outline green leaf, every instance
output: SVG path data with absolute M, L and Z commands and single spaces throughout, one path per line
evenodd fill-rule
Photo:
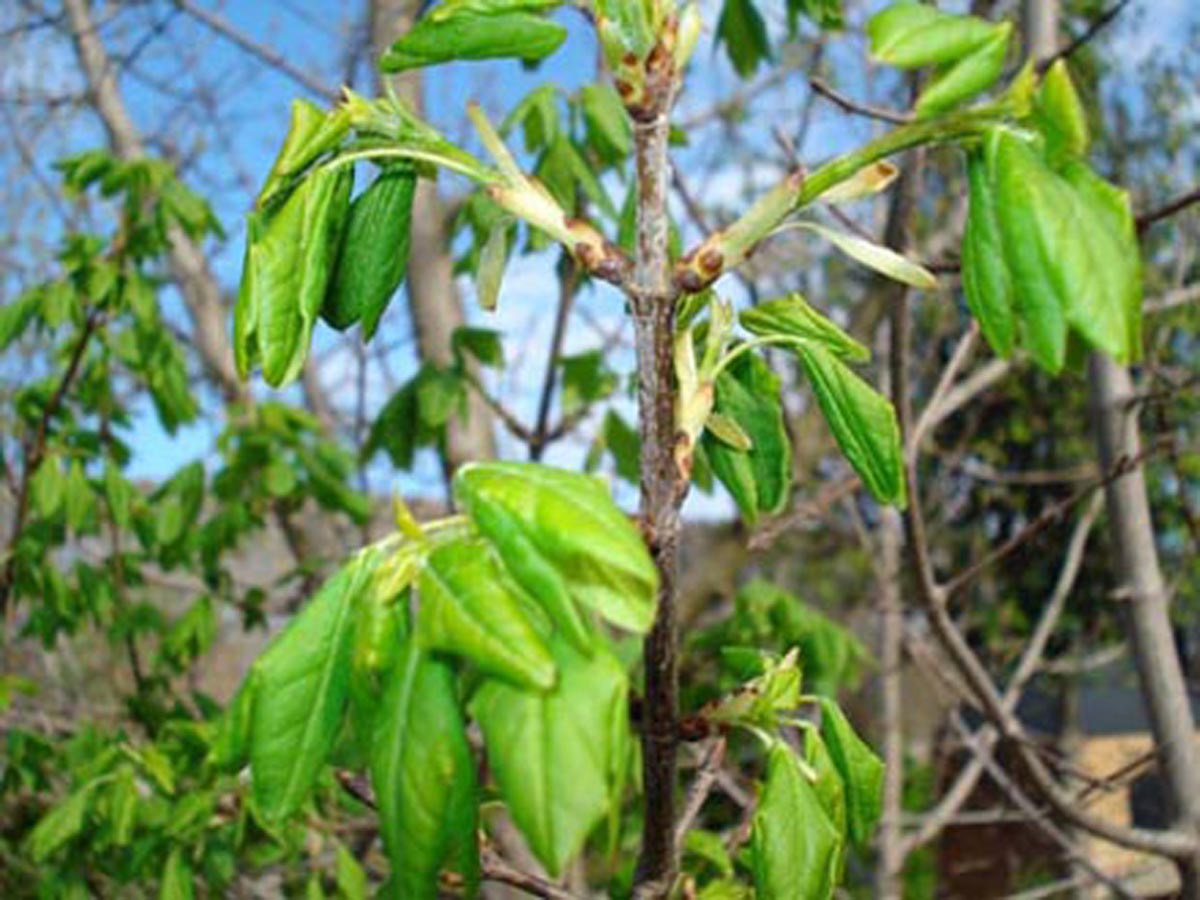
M 785 336 L 815 342 L 839 357 L 852 362 L 866 362 L 872 357 L 870 351 L 833 322 L 807 303 L 799 293 L 793 293 L 786 297 L 758 304 L 740 313 L 739 320 L 743 327 L 753 334 L 766 337 Z
M 452 346 L 455 354 L 467 353 L 482 365 L 499 369 L 504 367 L 504 358 L 501 334 L 496 330 L 459 326 L 452 336 Z
M 821 347 L 811 346 L 802 353 L 801 360 L 823 413 L 843 453 L 875 498 L 881 502 L 902 506 L 906 501 L 903 454 L 898 427 L 892 405 L 836 357 Z
M 851 840 L 860 847 L 865 847 L 870 839 L 882 808 L 883 763 L 856 733 L 835 701 L 822 696 L 819 700 L 821 711 L 820 733 L 834 765 L 841 775 L 845 790 L 847 817 L 847 830 Z
M 905 69 L 952 63 L 976 51 L 991 40 L 1007 23 L 996 25 L 976 17 L 955 15 L 941 12 L 933 6 L 917 3 L 896 3 L 876 14 L 867 23 L 871 54 L 876 60 Z
M 1003 71 L 1011 34 L 1011 24 L 1003 23 L 995 34 L 976 51 L 958 61 L 933 78 L 918 97 L 914 109 L 919 117 L 927 117 L 950 109 L 982 92 L 995 83 Z
M 798 652 L 794 649 L 781 659 L 775 659 L 771 655 L 759 652 L 759 660 L 763 668 L 762 673 L 712 706 L 708 717 L 713 721 L 772 732 L 781 725 L 781 717 L 794 714 L 800 703 L 801 673 L 798 664 Z
M 796 756 L 782 741 L 776 741 L 769 749 L 766 780 L 754 815 L 750 843 L 757 900 L 824 900 L 833 894 L 839 845 L 843 839 L 826 813 L 817 792 L 804 773 Z
M 1022 330 L 1022 341 L 1038 364 L 1048 372 L 1060 372 L 1065 361 L 1067 328 L 1065 303 L 1051 274 L 1060 233 L 1055 208 L 1063 200 L 1052 179 L 1052 175 L 1026 141 L 1005 129 L 996 129 L 985 140 L 986 161 L 996 200 L 995 207 L 1005 261 L 1012 284 L 1015 303 Z
M 936 277 L 925 268 L 890 249 L 849 233 L 842 232 L 809 222 L 798 223 L 798 227 L 815 232 L 828 240 L 844 253 L 860 263 L 890 279 L 921 289 L 935 289 L 937 285 Z
M 518 58 L 528 63 L 539 61 L 557 50 L 566 37 L 566 28 L 543 17 L 559 5 L 559 0 L 445 0 L 421 18 L 416 25 L 383 55 L 379 65 L 384 72 L 395 72 L 455 60 L 476 60 L 500 58 Z
M 389 302 L 404 278 L 408 260 L 411 212 L 416 183 L 416 172 L 410 164 L 393 164 L 382 170 L 370 187 L 353 202 L 350 208 L 332 278 L 321 309 L 321 317 L 334 328 L 342 331 L 361 319 L 364 341 L 372 337 Z
M 250 755 L 255 799 L 266 820 L 276 823 L 297 810 L 306 799 L 337 738 L 348 696 L 355 604 L 359 593 L 369 584 L 375 560 L 372 554 L 362 554 L 335 574 L 255 662 L 251 676 L 254 680 Z
M 745 352 L 728 365 L 718 376 L 715 387 L 714 413 L 734 421 L 749 438 L 752 447 L 747 451 L 737 450 L 707 431 L 701 436 L 701 444 L 713 473 L 732 495 L 745 521 L 753 523 L 760 513 L 772 514 L 781 511 L 790 494 L 792 471 L 791 448 L 783 417 L 779 379 L 763 359 Z
M 833 865 L 833 876 L 835 883 L 840 881 L 843 875 L 848 847 L 846 789 L 842 776 L 819 732 L 811 727 L 804 730 L 804 758 L 816 776 L 813 786 L 823 809 L 840 837 Z
M 348 113 L 342 107 L 326 112 L 307 100 L 297 99 L 292 104 L 290 125 L 288 133 L 260 194 L 259 207 L 262 208 L 278 199 L 273 196 L 304 171 L 311 163 L 337 147 L 348 132 L 350 125 Z
M 332 170 L 319 170 L 305 178 L 274 215 L 264 221 L 259 213 L 251 216 L 248 226 L 248 249 L 235 319 L 235 345 L 240 369 L 244 377 L 256 348 L 267 382 L 276 388 L 296 378 L 307 355 L 313 326 L 322 306 L 335 260 L 348 207 L 354 169 L 342 166 Z
M 981 152 L 973 151 L 968 155 L 969 207 L 961 251 L 963 292 L 968 307 L 978 322 L 987 341 L 997 355 L 1006 359 L 1011 355 L 1016 338 L 1016 323 L 1011 281 L 1005 259 L 1004 250 L 996 214 L 996 197 L 988 176 L 986 161 Z
M 735 450 L 744 453 L 750 451 L 753 447 L 752 440 L 735 420 L 719 412 L 714 412 L 709 415 L 705 425 L 708 431 L 720 441 Z
M 1086 155 L 1090 142 L 1090 136 L 1086 112 L 1070 77 L 1065 60 L 1059 59 L 1048 69 L 1034 97 L 1034 115 L 1040 130 L 1046 139 L 1048 157 L 1054 165 L 1070 159 L 1081 159 Z
M 560 358 L 562 388 L 561 407 L 564 415 L 575 413 L 612 394 L 619 382 L 618 376 L 608 367 L 603 351 L 592 350 Z
M 615 89 L 607 83 L 584 85 L 580 90 L 580 102 L 588 135 L 588 142 L 605 165 L 617 165 L 628 159 L 632 151 L 632 130 L 622 102 Z
M 175 847 L 168 856 L 164 867 L 160 885 L 159 900 L 191 900 L 194 896 L 193 876 L 191 866 L 180 847 Z
M 384 689 L 370 764 L 371 778 L 378 804 L 381 832 L 393 872 L 383 895 L 399 897 L 433 897 L 437 894 L 438 874 L 444 867 L 458 872 L 470 886 L 478 882 L 477 825 L 477 791 L 474 762 L 467 741 L 451 668 L 429 656 L 411 641 L 406 643 Z
M 346 900 L 367 900 L 369 895 L 367 874 L 354 856 L 344 845 L 339 843 L 336 852 L 335 875 L 339 895 Z
M 723 44 L 733 68 L 740 77 L 749 78 L 754 74 L 760 63 L 770 58 L 770 47 L 765 23 L 752 0 L 724 0 L 720 17 L 717 26 L 717 43 Z
M 482 310 L 493 313 L 498 307 L 498 301 L 508 257 L 508 235 L 511 228 L 511 219 L 505 217 L 496 221 L 491 228 L 487 238 L 480 251 L 476 274 L 476 286 L 478 302 Z
M 487 542 L 476 539 L 464 539 L 440 546 L 431 554 L 420 576 L 420 610 L 417 620 L 416 637 L 421 646 L 463 656 L 491 675 L 509 680 L 518 686 L 531 689 L 547 689 L 553 686 L 556 676 L 554 663 L 546 646 L 523 610 L 534 602 L 520 595 L 522 590 L 509 579 L 493 555 Z
M 683 849 L 685 861 L 689 855 L 710 865 L 720 876 L 728 878 L 734 876 L 734 866 L 722 837 L 715 832 L 699 829 L 691 829 L 685 836 Z
M 576 604 L 592 609 L 616 626 L 644 634 L 652 625 L 659 577 L 635 525 L 613 502 L 606 487 L 593 477 L 545 466 L 516 463 L 478 463 L 462 467 L 454 478 L 454 495 L 484 536 L 493 544 L 506 568 L 520 586 L 541 603 L 556 624 L 579 649 L 589 648 L 592 639 Z
M 62 507 L 66 492 L 66 478 L 63 472 L 59 458 L 55 456 L 48 456 L 42 460 L 31 478 L 30 489 L 34 509 L 41 518 L 48 519 L 54 517 Z
M 1086 222 L 1087 226 L 1071 233 L 1071 240 L 1060 259 L 1064 289 L 1068 292 L 1067 318 L 1071 325 L 1095 347 L 1109 353 L 1117 362 L 1132 363 L 1141 359 L 1143 282 L 1140 247 L 1128 192 L 1117 188 L 1102 179 L 1084 162 L 1072 159 L 1063 166 L 1062 176 L 1071 187 L 1078 209 L 1076 223 Z
M 44 862 L 83 830 L 92 799 L 92 794 L 103 781 L 101 776 L 77 789 L 66 798 L 52 807 L 38 822 L 32 831 L 28 840 L 29 851 L 35 862 Z
M 217 722 L 215 733 L 209 748 L 208 762 L 221 771 L 234 772 L 239 771 L 249 762 L 253 723 L 257 676 L 253 667 Z
M 628 743 L 628 683 L 622 666 L 605 650 L 598 649 L 588 658 L 575 652 L 561 640 L 552 645 L 560 675 L 558 685 L 549 693 L 521 691 L 502 681 L 486 681 L 471 701 L 471 712 L 482 728 L 490 765 L 511 816 L 534 852 L 553 877 L 559 875 L 579 852 L 585 840 L 613 805 Z

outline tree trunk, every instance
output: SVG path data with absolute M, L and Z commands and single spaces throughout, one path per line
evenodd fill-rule
M 1180 829 L 1194 833 L 1200 828 L 1200 764 L 1189 697 L 1170 625 L 1169 601 L 1159 564 L 1143 469 L 1140 464 L 1107 485 L 1106 496 L 1110 536 L 1115 550 L 1114 564 L 1129 623 L 1130 640 L 1172 810 Z M 1089 358 L 1089 396 L 1102 471 L 1109 471 L 1121 461 L 1138 459 L 1141 449 L 1132 381 L 1128 370 L 1096 351 Z M 1057 50 L 1058 0 L 1025 0 L 1023 9 L 1027 52 L 1033 58 L 1047 59 Z M 1200 898 L 1200 854 L 1179 863 L 1183 897 Z
M 452 360 L 451 338 L 455 330 L 466 322 L 463 304 L 455 282 L 446 229 L 447 215 L 434 183 L 421 179 L 415 194 L 410 235 L 410 251 L 406 282 L 410 313 L 420 359 L 438 366 L 449 365 Z M 423 83 L 419 70 L 385 78 L 379 75 L 375 65 L 381 52 L 411 28 L 423 4 L 418 0 L 370 0 L 369 6 L 372 65 L 378 87 L 388 86 L 418 115 L 423 111 Z M 472 391 L 469 397 L 467 418 L 452 417 L 448 424 L 443 463 L 447 476 L 467 461 L 493 458 L 496 454 L 491 414 L 481 398 Z

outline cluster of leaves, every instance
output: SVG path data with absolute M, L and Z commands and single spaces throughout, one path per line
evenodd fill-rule
M 455 475 L 454 492 L 466 515 L 419 526 L 401 512 L 401 533 L 362 551 L 329 581 L 255 663 L 227 717 L 215 756 L 219 766 L 234 770 L 249 761 L 256 809 L 270 823 L 282 822 L 304 805 L 329 759 L 365 765 L 370 772 L 396 896 L 430 896 L 443 869 L 455 872 L 470 886 L 478 881 L 478 807 L 482 798 L 466 730 L 468 717 L 479 724 L 498 791 L 538 859 L 554 874 L 561 872 L 601 821 L 620 809 L 632 759 L 628 709 L 629 679 L 601 622 L 638 634 L 650 629 L 658 576 L 634 526 L 612 503 L 603 485 L 587 476 L 539 466 L 497 463 L 470 465 Z
M 227 558 L 278 514 L 292 514 L 308 501 L 360 521 L 369 513 L 365 498 L 345 487 L 352 459 L 325 439 L 310 416 L 276 404 L 235 410 L 218 443 L 224 457 L 210 478 L 200 461 L 188 464 L 150 490 L 125 474 L 132 455 L 127 436 L 146 397 L 167 433 L 195 419 L 200 405 L 190 386 L 185 353 L 160 309 L 160 264 L 175 228 L 199 239 L 218 230 L 210 209 L 159 160 L 120 161 L 97 150 L 59 164 L 69 195 L 96 193 L 116 214 L 113 234 L 68 235 L 58 258 L 60 273 L 0 310 L 0 348 L 45 355 L 56 363 L 46 376 L 27 378 L 5 403 L 5 474 L 15 487 L 14 531 L 0 556 L 4 598 L 23 637 L 35 637 L 49 647 L 84 630 L 99 632 L 128 664 L 132 681 L 126 706 L 139 731 L 92 724 L 60 736 L 14 727 L 7 731 L 0 785 L 5 814 L 0 830 L 0 893 L 25 897 L 36 887 L 46 896 L 90 896 L 158 880 L 164 897 L 191 897 L 193 873 L 218 890 L 229 885 L 246 863 L 265 865 L 302 856 L 304 829 L 270 835 L 248 818 L 238 783 L 204 764 L 220 707 L 204 694 L 178 687 L 216 640 L 223 604 L 239 610 L 245 628 L 264 624 L 264 591 L 237 583 Z M 0 712 L 18 704 L 12 688 L 31 694 L 41 687 L 5 677 Z M 192 593 L 175 613 L 167 609 L 166 596 Z

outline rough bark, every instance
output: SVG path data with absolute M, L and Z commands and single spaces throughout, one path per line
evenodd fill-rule
M 1106 496 L 1110 537 L 1115 549 L 1114 566 L 1127 615 L 1130 640 L 1171 806 L 1179 830 L 1195 835 L 1200 828 L 1200 762 L 1188 692 L 1170 624 L 1169 597 L 1160 569 L 1142 464 L 1107 484 Z M 1141 448 L 1132 379 L 1128 370 L 1097 351 L 1089 358 L 1089 396 L 1102 472 L 1124 459 L 1139 459 Z M 1027 54 L 1036 59 L 1046 59 L 1057 51 L 1058 0 L 1025 0 L 1023 6 Z M 1200 853 L 1178 860 L 1183 897 L 1200 898 Z
M 420 360 L 441 366 L 448 365 L 452 360 L 451 338 L 455 330 L 466 323 L 464 308 L 455 280 L 446 230 L 447 214 L 434 183 L 421 179 L 414 198 L 406 292 Z M 449 422 L 443 462 L 447 475 L 469 460 L 493 458 L 496 452 L 490 411 L 476 392 L 470 392 L 466 419 L 455 417 Z M 369 0 L 370 36 L 375 52 L 372 65 L 379 54 L 412 26 L 422 7 L 420 0 Z M 419 70 L 385 78 L 378 76 L 379 86 L 387 86 L 419 115 L 423 110 L 423 84 Z

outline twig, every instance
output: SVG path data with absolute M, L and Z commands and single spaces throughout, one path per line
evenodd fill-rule
M 1121 0 L 1115 5 L 1099 15 L 1080 36 L 1071 41 L 1067 46 L 1055 53 L 1039 61 L 1037 65 L 1038 74 L 1044 74 L 1057 60 L 1068 58 L 1094 39 L 1103 29 L 1116 19 L 1131 0 Z
M 1200 186 L 1198 186 L 1156 208 L 1150 210 L 1138 216 L 1135 220 L 1138 234 L 1142 235 L 1154 224 L 1161 220 L 1168 218 L 1180 212 L 1193 204 L 1200 203 Z
M 808 82 L 813 91 L 828 99 L 848 113 L 859 115 L 874 119 L 896 124 L 904 124 L 912 121 L 913 117 L 909 114 L 858 102 L 838 91 L 822 79 L 815 77 L 811 77 Z
M 210 29 L 269 66 L 277 70 L 310 92 L 332 103 L 339 101 L 339 93 L 316 80 L 301 69 L 293 65 L 281 54 L 269 47 L 258 42 L 218 15 L 188 0 L 174 0 L 180 9 Z
M 522 890 L 532 896 L 553 900 L 576 900 L 574 895 L 552 882 L 538 876 L 518 870 L 512 866 L 490 847 L 484 847 L 481 853 L 481 873 L 484 880 L 500 883 Z
M 579 283 L 579 271 L 569 254 L 564 251 L 560 271 L 560 293 L 547 364 L 542 386 L 537 415 L 529 446 L 530 461 L 539 461 L 548 443 L 548 421 L 552 399 L 557 382 L 557 375 L 568 323 Z
M 699 815 L 704 803 L 718 779 L 725 755 L 726 743 L 724 737 L 718 737 L 713 740 L 701 759 L 696 776 L 689 790 L 676 825 L 675 835 L 676 853 L 681 853 L 686 836 Z

